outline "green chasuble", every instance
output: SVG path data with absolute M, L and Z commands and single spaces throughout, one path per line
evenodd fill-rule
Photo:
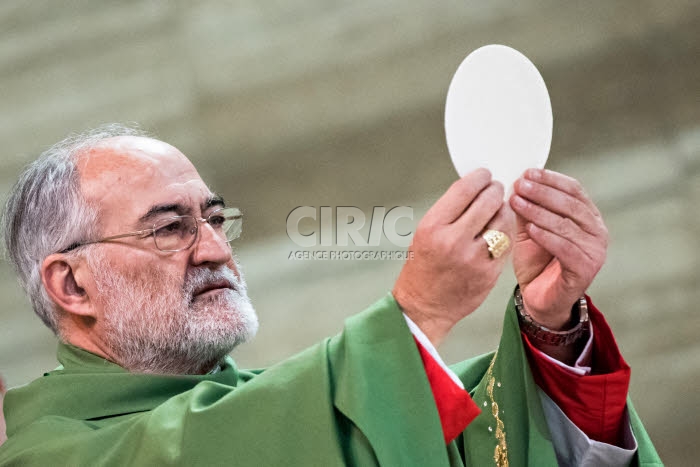
M 494 450 L 506 455 L 511 465 L 557 465 L 548 430 L 519 334 L 517 320 L 510 304 L 497 357 L 490 353 L 453 367 L 483 411 L 460 437 L 445 447 L 440 420 L 416 344 L 395 301 L 389 295 L 364 312 L 348 319 L 343 332 L 263 372 L 239 370 L 227 356 L 220 372 L 211 375 L 187 376 L 132 374 L 99 357 L 72 346 L 60 343 L 57 355 L 62 366 L 27 385 L 8 391 L 5 401 L 8 441 L 0 447 L 0 466 L 34 466 L 57 465 L 84 466 L 197 466 L 340 466 L 344 465 L 404 467 L 494 465 Z M 629 405 L 632 427 L 639 444 L 637 462 L 641 465 L 661 464 L 633 408 Z

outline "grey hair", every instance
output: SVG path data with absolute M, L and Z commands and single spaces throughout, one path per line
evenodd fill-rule
M 117 124 L 107 124 L 79 134 L 72 134 L 49 148 L 25 168 L 10 193 L 3 212 L 1 224 L 6 256 L 12 262 L 20 284 L 29 298 L 34 311 L 55 334 L 60 336 L 57 309 L 43 287 L 40 271 L 44 259 L 54 253 L 62 251 L 78 242 L 94 238 L 99 235 L 98 214 L 97 209 L 87 203 L 82 194 L 79 174 L 76 163 L 78 155 L 96 146 L 103 139 L 120 136 L 149 136 L 136 126 Z

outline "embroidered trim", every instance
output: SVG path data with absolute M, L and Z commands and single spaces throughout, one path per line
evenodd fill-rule
M 495 437 L 497 442 L 497 444 L 494 450 L 494 461 L 496 466 L 501 467 L 509 467 L 507 450 L 506 435 L 504 424 L 499 417 L 499 407 L 494 397 L 494 386 L 496 383 L 495 379 L 492 373 L 493 367 L 497 357 L 497 352 L 491 361 L 486 375 L 488 380 L 487 389 L 487 394 L 491 403 L 491 411 L 496 423 Z M 497 387 L 501 388 L 501 383 L 498 381 Z M 488 431 L 492 431 L 491 426 Z

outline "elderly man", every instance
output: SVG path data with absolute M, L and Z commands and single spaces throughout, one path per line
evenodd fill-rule
M 530 170 L 517 183 L 508 204 L 503 202 L 503 188 L 483 169 L 457 180 L 419 224 L 412 244 L 413 258 L 405 264 L 391 294 L 347 322 L 341 334 L 262 372 L 238 370 L 227 353 L 256 334 L 257 320 L 242 275 L 228 244 L 240 234 L 241 213 L 208 189 L 189 160 L 173 146 L 115 125 L 67 139 L 51 148 L 25 170 L 9 197 L 4 218 L 6 248 L 36 313 L 59 337 L 58 360 L 62 365 L 28 385 L 8 391 L 5 402 L 8 441 L 0 448 L 0 465 L 196 465 L 373 466 L 554 465 L 654 464 L 660 462 L 635 412 L 626 399 L 629 371 L 601 314 L 583 295 L 604 261 L 608 235 L 599 212 L 574 179 L 550 171 Z M 454 325 L 475 310 L 488 295 L 504 265 L 510 237 L 518 286 L 507 310 L 499 351 L 447 368 L 435 349 Z

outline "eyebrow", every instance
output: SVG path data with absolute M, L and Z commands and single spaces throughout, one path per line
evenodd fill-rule
M 201 207 L 203 211 L 215 206 L 221 207 L 225 207 L 226 204 L 223 197 L 217 194 L 214 194 L 209 197 Z
M 178 215 L 182 215 L 190 211 L 187 207 L 181 204 L 177 203 L 168 203 L 170 204 L 153 205 L 147 212 L 147 213 L 140 217 L 138 221 L 140 223 L 147 223 L 153 220 L 160 215 L 166 213 L 175 213 Z
M 140 217 L 138 222 L 142 224 L 153 220 L 160 215 L 166 213 L 174 213 L 177 215 L 183 215 L 191 213 L 191 208 L 179 203 L 169 203 L 167 204 L 153 205 L 144 215 Z M 205 202 L 201 204 L 201 210 L 205 211 L 210 208 L 216 206 L 225 207 L 225 202 L 222 196 L 217 194 L 213 194 L 207 198 Z

